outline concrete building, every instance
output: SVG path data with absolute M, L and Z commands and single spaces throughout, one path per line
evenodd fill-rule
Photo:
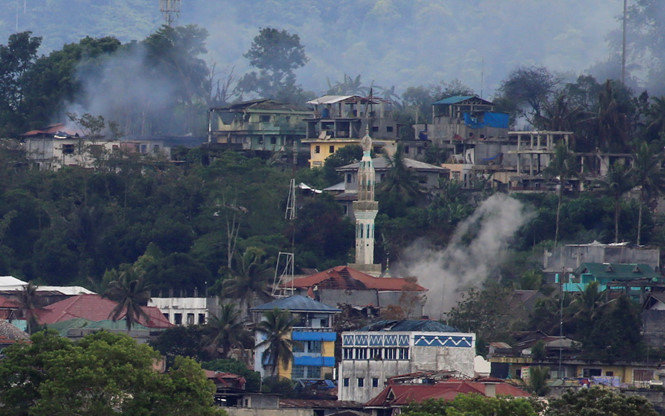
M 373 150 L 379 154 L 385 147 L 390 154 L 398 139 L 399 125 L 393 118 L 391 103 L 386 100 L 375 97 L 345 96 L 327 95 L 308 102 L 313 108 L 314 117 L 305 120 L 307 128 L 304 142 L 310 146 L 310 167 L 322 167 L 326 158 L 341 148 L 351 144 L 360 144 L 363 135 L 366 131 L 373 137 Z
M 376 277 L 348 266 L 337 266 L 332 268 L 303 277 L 299 277 L 283 285 L 283 289 L 298 295 L 308 296 L 329 305 L 349 305 L 354 308 L 370 310 L 374 309 L 384 310 L 390 306 L 398 306 L 407 317 L 422 317 L 427 289 L 417 284 L 415 279 L 392 277 Z
M 453 328 L 436 321 L 424 320 L 405 320 L 401 321 L 381 321 L 358 330 L 342 333 L 342 358 L 339 368 L 339 399 L 367 402 L 385 389 L 388 379 L 395 376 L 429 370 L 437 371 L 444 370 L 454 372 L 463 377 L 474 377 L 475 334 L 459 332 Z
M 148 301 L 148 306 L 153 306 L 159 308 L 162 312 L 164 316 L 171 324 L 188 326 L 193 325 L 203 325 L 207 323 L 211 315 L 215 315 L 219 312 L 220 308 L 217 297 L 197 296 L 193 294 L 190 296 L 181 296 L 153 297 Z
M 286 159 L 297 161 L 301 155 L 305 161 L 309 154 L 309 145 L 302 145 L 301 140 L 305 138 L 306 129 L 304 120 L 312 117 L 314 111 L 289 104 L 282 103 L 269 99 L 259 99 L 233 104 L 228 106 L 208 109 L 208 142 L 225 145 L 243 150 L 262 151 L 273 153 L 284 152 Z
M 335 359 L 334 346 L 337 335 L 332 328 L 333 318 L 340 310 L 304 296 L 296 295 L 280 299 L 252 308 L 251 312 L 255 314 L 255 321 L 259 322 L 262 318 L 262 313 L 276 309 L 289 311 L 298 323 L 291 329 L 290 339 L 297 342 L 293 350 L 293 360 L 286 366 L 278 362 L 276 375 L 294 380 L 305 379 L 324 379 L 326 374 L 331 374 L 335 365 Z M 268 349 L 266 345 L 259 346 L 266 338 L 266 334 L 256 330 L 255 339 L 254 370 L 260 372 L 262 378 L 270 374 L 265 371 L 274 365 L 264 353 Z
M 660 249 L 656 247 L 637 246 L 626 243 L 615 243 L 605 244 L 595 241 L 591 243 L 581 244 L 568 244 L 556 248 L 552 251 L 545 250 L 543 260 L 543 271 L 547 273 L 554 273 L 571 272 L 583 263 L 642 263 L 647 264 L 654 270 L 660 270 Z

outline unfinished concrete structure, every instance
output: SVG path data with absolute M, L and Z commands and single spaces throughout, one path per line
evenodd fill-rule
M 390 154 L 394 149 L 397 141 L 400 127 L 393 117 L 392 106 L 390 101 L 374 97 L 327 95 L 308 102 L 315 116 L 306 120 L 306 139 L 302 142 L 310 145 L 310 167 L 322 167 L 326 158 L 341 148 L 353 144 L 360 144 L 362 137 L 366 132 L 372 135 L 373 143 L 373 149 L 377 154 L 386 148 Z

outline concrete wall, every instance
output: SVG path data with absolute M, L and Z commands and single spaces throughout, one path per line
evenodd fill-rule
M 474 373 L 475 345 L 475 334 L 467 333 L 416 332 L 374 331 L 376 332 L 355 331 L 342 333 L 342 349 L 358 349 L 367 348 L 366 359 L 343 359 L 339 367 L 338 400 L 351 400 L 361 402 L 367 402 L 382 391 L 388 378 L 399 375 L 428 370 L 450 370 L 459 372 L 463 376 L 473 377 Z M 408 348 L 409 352 L 408 359 L 389 359 L 384 356 L 378 359 L 371 356 L 371 349 L 376 348 L 394 348 L 401 349 Z M 386 337 L 395 337 L 392 342 Z

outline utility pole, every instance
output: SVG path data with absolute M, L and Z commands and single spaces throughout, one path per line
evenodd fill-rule
M 622 57 L 621 78 L 622 84 L 626 85 L 625 84 L 626 60 L 626 32 L 627 10 L 627 0 L 624 0 L 623 3 L 622 36 Z

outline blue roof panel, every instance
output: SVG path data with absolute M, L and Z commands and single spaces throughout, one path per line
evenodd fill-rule
M 275 309 L 275 308 L 295 312 L 309 312 L 332 313 L 340 312 L 340 309 L 335 308 L 317 301 L 305 296 L 299 295 L 296 295 L 285 298 L 279 299 L 251 308 L 252 311 L 265 311 Z

